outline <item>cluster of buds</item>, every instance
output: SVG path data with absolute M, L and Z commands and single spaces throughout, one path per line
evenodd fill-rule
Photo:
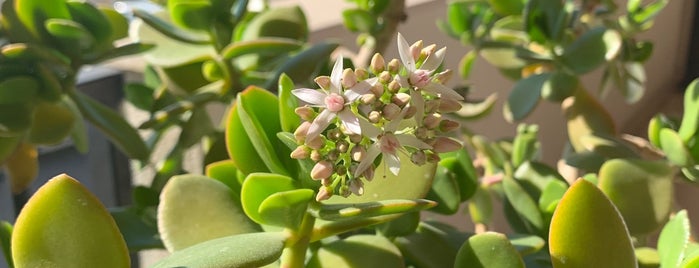
M 316 198 L 319 202 L 335 195 L 348 196 L 352 194 L 363 195 L 365 182 L 372 181 L 378 164 L 382 161 L 391 173 L 398 176 L 401 164 L 399 153 L 404 155 L 417 165 L 440 161 L 437 154 L 457 150 L 463 145 L 445 134 L 460 127 L 457 122 L 446 119 L 444 115 L 460 110 L 463 97 L 450 88 L 444 86 L 450 75 L 451 71 L 435 72 L 443 61 L 446 49 L 435 50 L 436 45 L 424 46 L 421 40 L 410 46 L 402 36 L 398 33 L 398 47 L 401 60 L 393 59 L 387 63 L 379 53 L 373 56 L 368 70 L 362 68 L 352 69 L 343 69 L 342 57 L 337 59 L 330 76 L 322 76 L 314 79 L 321 89 L 297 88 L 291 92 L 305 104 L 295 110 L 304 121 L 294 133 L 298 146 L 290 155 L 296 159 L 310 159 L 316 163 L 310 174 L 311 178 L 322 182 Z

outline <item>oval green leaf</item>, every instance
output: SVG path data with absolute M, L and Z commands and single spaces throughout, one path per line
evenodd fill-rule
M 663 228 L 658 239 L 658 253 L 660 257 L 661 267 L 679 267 L 685 257 L 685 249 L 689 243 L 690 235 L 690 225 L 686 210 L 682 210 L 675 215 Z
M 549 235 L 549 250 L 554 268 L 581 267 L 636 267 L 636 259 L 630 237 L 623 220 L 620 214 L 611 201 L 593 184 L 585 180 L 579 179 L 571 186 L 561 200 L 552 218 Z M 599 227 L 600 222 L 604 222 L 604 228 Z
M 524 263 L 519 254 L 504 234 L 488 232 L 472 236 L 463 245 L 458 252 L 455 262 L 454 267 L 492 268 L 515 268 L 519 267 L 524 268 Z
M 563 55 L 561 57 L 561 61 L 565 66 L 573 71 L 577 74 L 583 74 L 592 71 L 603 63 L 611 60 L 616 57 L 621 49 L 622 43 L 622 37 L 617 31 L 601 27 L 597 27 L 586 32 L 564 49 Z
M 12 237 L 12 256 L 16 267 L 130 267 L 129 253 L 123 238 L 113 219 L 98 199 L 76 180 L 67 175 L 63 174 L 51 179 L 38 190 L 26 204 L 17 218 Z
M 338 240 L 324 245 L 311 257 L 307 266 L 311 268 L 324 267 L 364 267 L 369 268 L 394 267 L 398 268 L 405 267 L 403 258 L 399 249 L 386 238 L 376 235 L 354 235 L 342 240 Z
M 695 134 L 699 128 L 699 79 L 692 82 L 686 89 L 684 96 L 684 111 L 681 124 L 678 133 L 684 142 L 688 142 Z
M 265 199 L 274 194 L 280 192 L 295 190 L 299 188 L 296 181 L 295 181 L 289 177 L 277 174 L 265 173 L 254 173 L 247 176 L 243 183 L 241 190 L 241 200 L 242 206 L 246 214 L 254 221 L 261 224 L 265 224 L 265 219 L 260 214 L 260 208 Z
M 237 201 L 233 199 L 233 192 L 224 184 L 216 180 L 200 175 L 179 175 L 171 178 L 163 189 L 158 207 L 158 228 L 165 247 L 171 252 L 178 251 L 196 244 L 214 239 L 238 234 L 254 232 L 258 230 L 246 217 Z
M 633 235 L 640 235 L 647 234 L 658 229 L 667 219 L 672 209 L 674 192 L 673 185 L 674 170 L 664 161 L 654 161 L 630 159 L 612 159 L 604 163 L 599 172 L 598 186 L 616 206 L 623 217 L 629 231 Z
M 549 78 L 550 74 L 544 73 L 530 76 L 517 82 L 510 93 L 508 98 L 506 111 L 508 111 L 512 114 L 509 116 L 505 116 L 514 120 L 519 120 L 523 119 L 535 108 L 539 101 L 541 95 L 541 91 L 544 84 Z
M 261 267 L 277 260 L 281 256 L 287 236 L 285 233 L 277 232 L 264 232 L 260 233 L 255 233 L 236 235 L 212 240 L 175 252 L 154 265 L 152 268 L 195 267 Z
M 298 189 L 279 192 L 273 194 L 263 200 L 258 209 L 260 217 L 264 224 L 269 225 L 287 228 L 293 230 L 299 228 L 306 212 L 309 204 L 314 198 L 314 191 L 310 189 Z
M 660 145 L 662 149 L 665 153 L 668 160 L 672 163 L 681 167 L 685 167 L 691 165 L 693 161 L 692 157 L 681 137 L 679 136 L 677 132 L 671 129 L 667 128 L 663 128 L 660 132 L 659 139 L 660 137 Z

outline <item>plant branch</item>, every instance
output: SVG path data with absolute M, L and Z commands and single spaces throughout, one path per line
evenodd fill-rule
M 292 231 L 291 239 L 289 239 L 280 259 L 282 268 L 300 268 L 305 266 L 305 256 L 311 240 L 312 231 L 315 224 L 316 218 L 307 213 L 306 212 L 298 230 Z

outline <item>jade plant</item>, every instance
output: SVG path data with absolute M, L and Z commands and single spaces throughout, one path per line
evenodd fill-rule
M 693 241 L 687 213 L 673 205 L 675 183 L 694 183 L 699 175 L 699 80 L 686 87 L 683 117 L 678 120 L 660 114 L 649 122 L 648 140 L 619 133 L 605 108 L 580 84 L 580 76 L 601 67 L 605 74 L 599 90 L 619 89 L 632 103 L 642 96 L 644 77 L 642 64 L 652 53 L 652 43 L 637 41 L 636 34 L 648 29 L 667 1 L 629 1 L 623 11 L 612 1 L 584 1 L 502 0 L 450 2 L 441 29 L 475 49 L 464 56 L 458 73 L 465 80 L 478 54 L 516 82 L 506 104 L 505 117 L 513 121 L 525 119 L 541 98 L 560 104 L 566 119 L 570 144 L 557 168 L 541 161 L 537 126 L 521 123 L 512 139 L 491 140 L 468 128 L 468 123 L 492 110 L 493 97 L 477 103 L 447 85 L 452 73 L 443 63 L 447 49 L 417 41 L 411 44 L 400 34 L 394 37 L 395 24 L 403 19 L 403 1 L 351 1 L 357 5 L 342 14 L 347 29 L 359 34 L 360 52 L 354 56 L 342 49 L 330 57 L 338 44 L 308 45 L 304 14 L 297 8 L 249 10 L 247 1 L 169 1 L 160 13 L 134 12 L 132 38 L 151 45 L 134 44 L 127 52 L 142 52 L 148 64 L 143 83 L 130 84 L 125 90 L 128 100 L 151 116 L 139 127 L 151 136 L 149 144 L 137 139 L 147 153 L 139 166 L 158 166 L 152 185 L 133 188 L 134 206 L 108 211 L 78 182 L 66 175 L 55 176 L 32 196 L 14 224 L 1 223 L 0 244 L 11 267 L 59 266 L 129 267 L 129 253 L 160 246 L 172 253 L 153 267 L 695 267 L 699 261 L 699 245 Z M 38 32 L 43 36 L 77 23 L 79 15 L 64 17 L 51 13 L 54 7 L 37 1 L 15 0 L 2 9 L 3 57 L 0 66 L 15 66 L 12 55 L 34 55 L 6 53 L 5 46 L 37 40 L 14 37 L 17 13 L 38 9 L 26 25 L 43 25 L 37 21 L 58 16 L 60 28 L 50 18 Z M 28 67 L 18 81 L 2 82 L 3 99 L 13 100 L 29 77 L 44 86 L 43 67 Z M 197 144 L 205 146 L 205 174 L 184 174 L 183 151 Z M 157 140 L 171 128 L 180 128 L 179 140 L 164 159 L 147 159 Z M 90 55 L 89 51 L 62 50 L 51 36 L 35 52 L 68 53 L 73 74 Z M 431 214 L 456 214 L 465 207 L 476 228 L 468 231 L 429 219 Z M 229 105 L 221 128 L 215 127 L 204 108 L 215 102 Z M 505 235 L 493 227 L 493 213 L 499 203 L 512 232 Z M 31 145 L 33 127 L 5 135 Z M 397 45 L 399 58 L 387 60 L 380 53 L 387 43 Z M 50 58 L 38 58 L 18 66 L 43 66 Z M 59 1 L 54 5 L 85 8 L 91 5 Z M 8 146 L 13 154 L 33 152 Z M 15 101 L 16 105 L 36 105 L 36 101 Z M 81 113 L 108 114 L 101 108 Z M 28 163 L 10 158 L 5 164 Z

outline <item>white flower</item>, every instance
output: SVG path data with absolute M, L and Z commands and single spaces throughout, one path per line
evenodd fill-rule
M 400 168 L 400 160 L 397 153 L 402 152 L 408 154 L 404 147 L 405 146 L 421 149 L 430 149 L 432 147 L 411 134 L 396 132 L 408 108 L 405 108 L 397 118 L 389 122 L 385 125 L 383 130 L 364 120 L 360 121 L 363 133 L 363 135 L 368 137 L 375 142 L 369 148 L 366 154 L 359 164 L 354 174 L 355 177 L 358 177 L 366 171 L 371 165 L 379 154 L 383 154 L 384 163 L 394 175 L 398 175 Z
M 339 117 L 346 130 L 352 133 L 360 134 L 361 130 L 358 119 L 348 106 L 363 95 L 367 93 L 372 85 L 367 81 L 360 81 L 350 88 L 344 91 L 341 83 L 343 70 L 343 58 L 339 57 L 335 63 L 331 73 L 329 90 L 301 88 L 291 91 L 295 96 L 314 107 L 324 108 L 316 117 L 309 128 L 306 137 L 306 141 L 312 140 L 325 130 L 335 117 Z

